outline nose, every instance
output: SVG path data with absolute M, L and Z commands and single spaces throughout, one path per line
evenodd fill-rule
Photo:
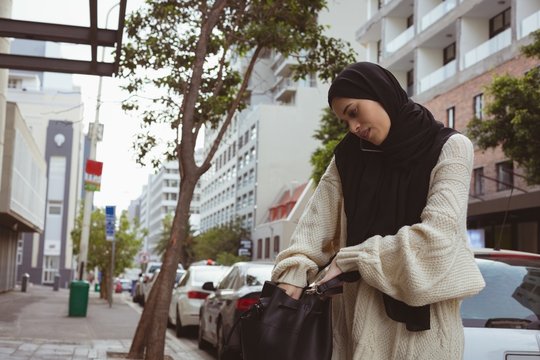
M 358 134 L 360 132 L 361 128 L 359 123 L 357 122 L 350 122 L 349 124 L 349 128 L 350 132 L 355 133 L 353 134 Z

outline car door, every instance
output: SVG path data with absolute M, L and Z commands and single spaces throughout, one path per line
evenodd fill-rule
M 178 285 L 173 291 L 172 297 L 169 309 L 169 317 L 173 325 L 176 325 L 176 314 L 178 302 L 180 295 L 185 288 L 186 285 L 190 277 L 190 271 L 188 270 L 180 279 Z
M 220 282 L 215 292 L 208 296 L 206 304 L 204 316 L 205 316 L 205 326 L 207 327 L 205 330 L 209 339 L 215 344 L 217 340 L 217 324 L 221 309 L 224 303 L 224 299 L 232 291 L 231 288 L 238 272 L 238 267 L 233 266 Z

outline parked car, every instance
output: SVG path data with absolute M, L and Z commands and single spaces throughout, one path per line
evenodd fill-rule
M 199 314 L 200 308 L 205 298 L 212 292 L 201 288 L 203 284 L 210 281 L 217 284 L 230 267 L 226 266 L 212 265 L 191 265 L 188 269 L 184 276 L 180 280 L 177 287 L 173 292 L 169 310 L 169 323 L 175 327 L 177 336 L 180 337 L 184 335 L 188 326 L 198 326 L 199 322 Z
M 128 279 L 124 278 L 117 278 L 116 280 L 115 291 L 116 293 L 120 293 L 124 291 L 129 292 L 131 291 L 132 283 L 132 281 Z
M 464 360 L 483 360 L 540 359 L 540 283 L 540 255 L 531 253 L 506 250 L 476 249 L 475 254 L 476 260 L 487 286 L 477 295 L 463 300 L 461 311 L 462 317 L 465 330 L 465 341 Z
M 140 304 L 144 306 L 145 297 L 144 295 L 145 285 L 151 280 L 153 276 L 155 271 L 160 269 L 162 264 L 161 262 L 150 262 L 146 264 L 145 271 L 140 273 L 139 278 L 135 285 L 135 289 L 133 293 L 133 301 Z
M 133 292 L 133 302 L 138 303 L 143 306 L 148 297 L 149 291 L 152 286 L 151 284 L 155 279 L 156 272 L 159 272 L 162 262 L 149 262 L 146 267 L 145 272 L 140 274 L 139 279 L 135 284 L 135 288 Z M 177 273 L 177 280 L 185 271 L 181 263 L 180 265 L 179 263 Z
M 143 296 L 141 305 L 145 306 L 144 305 L 147 301 L 150 294 L 151 290 L 153 287 L 160 272 L 160 269 L 157 269 L 149 280 L 145 283 L 144 283 L 142 287 L 143 291 Z M 175 278 L 174 283 L 178 283 L 179 279 L 187 272 L 183 268 L 181 269 L 177 269 Z
M 235 329 L 227 346 L 224 344 L 239 316 L 257 302 L 265 281 L 270 280 L 273 263 L 257 262 L 240 262 L 234 264 L 215 288 L 212 282 L 205 283 L 202 288 L 213 292 L 205 300 L 200 310 L 198 339 L 199 347 L 202 349 L 211 345 L 217 348 L 218 360 L 232 358 L 240 353 L 239 327 Z

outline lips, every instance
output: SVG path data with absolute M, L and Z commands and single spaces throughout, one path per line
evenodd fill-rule
M 369 140 L 370 128 L 368 128 L 364 130 L 359 133 L 358 136 L 365 140 Z

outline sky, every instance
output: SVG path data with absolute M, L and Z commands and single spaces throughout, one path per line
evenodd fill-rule
M 96 160 L 104 162 L 101 184 L 101 191 L 94 194 L 94 205 L 100 207 L 108 205 L 113 205 L 117 207 L 117 211 L 128 208 L 130 201 L 135 199 L 140 195 L 143 185 L 147 183 L 148 177 L 154 170 L 150 167 L 142 167 L 135 162 L 135 152 L 132 148 L 133 139 L 139 128 L 139 123 L 136 118 L 123 112 L 121 108 L 121 101 L 129 96 L 119 88 L 120 80 L 108 77 L 103 77 L 101 100 L 102 104 L 99 114 L 99 120 L 104 126 L 103 140 L 98 143 Z M 70 25 L 89 26 L 89 0 L 13 0 L 12 19 L 37 21 Z M 95 120 L 99 76 L 73 75 L 74 84 L 80 86 L 84 105 L 84 112 L 85 132 L 89 123 Z M 98 0 L 98 28 L 117 29 L 119 7 L 115 5 L 118 0 Z M 62 57 L 67 59 L 90 60 L 90 46 L 62 44 Z M 127 13 L 143 2 L 139 0 L 127 0 Z M 107 48 L 105 61 L 112 62 L 113 58 L 107 54 L 113 48 Z M 105 23 L 107 12 L 112 8 L 106 27 Z M 102 52 L 98 52 L 99 60 Z

